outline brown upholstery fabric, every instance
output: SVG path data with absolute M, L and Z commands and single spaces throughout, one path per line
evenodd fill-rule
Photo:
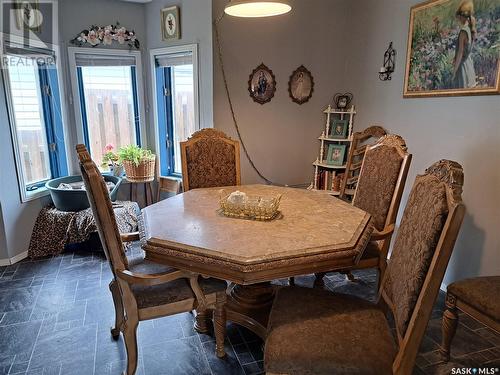
M 447 289 L 448 293 L 452 294 L 462 301 L 473 307 L 493 319 L 500 322 L 500 303 L 498 302 L 500 297 L 500 276 L 491 276 L 487 277 L 479 277 L 467 279 L 455 282 L 449 285 Z
M 400 334 L 404 335 L 409 321 L 423 284 L 431 261 L 442 231 L 448 212 L 445 185 L 432 175 L 418 176 L 409 197 L 395 242 L 387 271 L 387 279 L 384 285 L 384 290 L 393 303 L 396 323 Z
M 396 347 L 384 314 L 374 305 L 364 300 L 351 296 L 331 293 L 325 290 L 293 287 L 280 289 L 277 294 L 269 320 L 264 362 L 266 371 L 272 373 L 293 375 L 350 374 L 392 374 L 392 364 L 396 354 Z
M 237 185 L 237 180 L 235 148 L 221 139 L 213 137 L 202 138 L 186 149 L 186 160 L 189 185 L 189 189 Z
M 135 296 L 139 308 L 143 308 L 152 307 L 175 302 L 195 297 L 189 283 L 189 279 L 179 279 L 167 283 L 155 286 L 146 286 L 132 285 L 132 291 Z M 133 259 L 129 259 L 129 268 L 132 272 L 148 274 L 173 272 L 176 269 L 151 262 L 146 260 L 141 256 Z M 205 295 L 220 291 L 224 291 L 227 287 L 227 282 L 215 279 L 205 279 L 199 276 L 199 283 Z
M 403 158 L 394 147 L 382 145 L 366 152 L 361 172 L 358 180 L 356 193 L 354 198 L 353 205 L 366 211 L 372 215 L 374 225 L 377 230 L 381 231 L 384 229 L 387 216 L 395 189 L 400 171 Z

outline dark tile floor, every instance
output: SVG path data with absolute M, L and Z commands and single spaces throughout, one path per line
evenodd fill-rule
M 36 261 L 24 261 L 15 265 L 0 268 L 0 374 L 93 374 L 97 375 L 120 374 L 125 367 L 126 357 L 122 338 L 116 342 L 111 339 L 109 331 L 114 319 L 112 299 L 107 287 L 112 275 L 101 252 L 93 252 L 84 247 L 53 258 Z M 140 356 L 138 374 L 188 374 L 259 374 L 263 372 L 262 342 L 251 332 L 232 324 L 228 325 L 227 356 L 225 360 L 218 360 L 214 354 L 214 341 L 211 336 L 197 334 L 192 328 L 193 316 L 187 313 L 156 320 L 140 323 L 138 336 Z M 443 300 L 442 294 L 435 309 L 419 354 L 414 374 L 449 374 L 452 367 L 500 367 L 500 336 L 473 320 L 463 316 L 454 342 L 452 362 L 443 364 L 438 352 L 438 343 L 441 337 L 440 328 Z M 357 272 L 358 282 L 352 283 L 335 273 L 327 276 L 326 287 L 334 291 L 351 293 L 373 300 L 376 275 L 372 272 Z M 311 286 L 312 277 L 297 278 L 297 284 Z

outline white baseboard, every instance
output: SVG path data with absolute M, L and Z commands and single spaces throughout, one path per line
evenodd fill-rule
M 28 257 L 28 251 L 26 251 L 24 252 L 19 254 L 9 259 L 0 259 L 0 266 L 8 266 L 16 263 Z

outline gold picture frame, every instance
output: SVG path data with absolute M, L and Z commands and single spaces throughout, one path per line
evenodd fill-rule
M 168 7 L 161 10 L 161 24 L 162 40 L 164 41 L 177 40 L 181 38 L 181 27 L 180 10 L 178 6 L 171 6 L 173 7 Z
M 30 30 L 37 33 L 41 33 L 41 24 L 43 20 L 41 17 L 39 2 L 38 0 L 15 0 L 14 4 L 15 8 L 15 12 L 16 26 L 18 30 Z M 25 23 L 27 19 L 30 24 Z
M 500 4 L 499 0 L 430 0 L 411 7 L 410 14 L 405 75 L 403 97 L 408 98 L 477 95 L 489 95 L 500 94 L 500 44 L 496 39 L 494 30 L 495 22 L 488 15 L 499 14 Z

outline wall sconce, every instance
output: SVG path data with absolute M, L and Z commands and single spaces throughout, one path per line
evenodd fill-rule
M 379 79 L 383 81 L 391 80 L 392 78 L 391 76 L 393 72 L 394 74 L 395 68 L 395 63 L 396 51 L 393 47 L 393 42 L 390 42 L 390 44 L 387 50 L 385 51 L 384 56 L 383 66 L 380 68 L 379 75 Z

